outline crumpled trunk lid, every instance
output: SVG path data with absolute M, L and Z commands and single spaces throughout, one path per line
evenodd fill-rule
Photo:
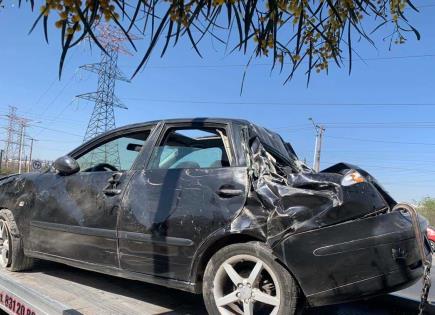
M 264 147 L 258 139 L 251 142 L 251 166 L 252 170 L 250 175 L 251 191 L 248 197 L 247 205 L 235 219 L 231 227 L 234 230 L 251 229 L 255 228 L 262 229 L 267 241 L 272 244 L 280 240 L 284 235 L 293 234 L 337 224 L 347 221 L 365 217 L 380 211 L 388 210 L 388 203 L 376 187 L 373 180 L 369 178 L 369 173 L 361 171 L 368 178 L 366 182 L 348 186 L 341 185 L 344 171 L 357 168 L 343 162 L 318 173 L 288 172 Z

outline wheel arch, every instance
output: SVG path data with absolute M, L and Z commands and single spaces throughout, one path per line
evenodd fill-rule
M 196 287 L 195 291 L 199 293 L 201 292 L 201 287 L 203 275 L 208 262 L 215 253 L 226 246 L 239 243 L 260 242 L 266 245 L 266 240 L 262 237 L 260 235 L 244 233 L 237 233 L 225 234 L 217 233 L 221 235 L 213 237 L 212 241 L 205 242 L 196 253 L 191 272 L 191 278 Z M 292 275 L 300 291 L 304 297 L 305 295 L 300 284 L 300 279 L 290 267 L 281 260 L 279 256 L 275 254 L 273 249 L 270 250 L 274 253 L 275 260 Z
M 6 268 L 11 271 L 20 271 L 30 269 L 33 265 L 33 259 L 25 255 L 24 251 L 23 242 L 23 238 L 20 232 L 20 228 L 17 223 L 14 212 L 7 208 L 0 208 L 0 215 L 5 224 L 7 225 L 8 239 L 10 242 L 8 253 L 10 260 L 7 265 L 2 265 L 3 268 Z
M 10 233 L 14 236 L 18 236 L 21 238 L 22 238 L 21 231 L 22 230 L 21 223 L 17 218 L 18 217 L 15 211 L 12 209 L 8 207 L 4 207 L 0 206 L 0 212 L 6 213 L 5 214 L 5 215 L 10 217 L 10 219 L 12 219 L 14 223 L 14 226 L 9 227 L 10 229 Z
M 215 253 L 222 248 L 229 245 L 240 243 L 245 243 L 253 241 L 265 242 L 260 236 L 254 234 L 242 233 L 236 233 L 224 234 L 218 232 L 219 236 L 215 235 L 212 239 L 203 243 L 197 251 L 194 258 L 191 270 L 191 277 L 192 281 L 196 284 L 201 284 L 203 275 L 208 262 Z M 197 285 L 198 293 L 202 289 Z
M 4 203 L 0 203 L 0 211 L 4 211 L 8 213 L 14 221 L 15 225 L 13 229 L 10 231 L 14 236 L 18 236 L 22 240 L 23 244 L 27 245 L 27 237 L 29 233 L 29 228 L 30 230 L 29 224 L 30 220 L 29 216 L 24 215 L 27 212 L 23 212 L 21 209 L 17 209 L 13 207 L 10 206 L 14 206 L 10 204 L 8 205 L 4 205 Z M 27 248 L 26 246 L 23 247 Z

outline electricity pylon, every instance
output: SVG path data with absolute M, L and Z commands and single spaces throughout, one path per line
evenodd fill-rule
M 9 106 L 9 112 L 6 116 L 8 120 L 8 127 L 6 128 L 7 136 L 5 143 L 4 155 L 5 165 L 6 168 L 14 168 L 15 163 L 18 167 L 18 173 L 21 173 L 23 161 L 25 144 L 25 131 L 30 121 L 29 119 L 22 117 L 17 116 L 17 108 L 13 106 Z
M 115 116 L 115 108 L 128 109 L 115 95 L 115 84 L 117 80 L 127 82 L 131 82 L 122 74 L 117 65 L 119 53 L 130 54 L 127 50 L 122 47 L 121 43 L 127 40 L 123 32 L 107 24 L 97 26 L 99 29 L 98 39 L 105 50 L 101 52 L 101 60 L 99 63 L 83 65 L 79 68 L 98 74 L 98 86 L 96 92 L 81 94 L 76 97 L 95 102 L 94 108 L 84 137 L 84 142 L 100 134 L 113 129 L 116 127 Z M 113 143 L 109 143 L 92 153 L 86 160 L 86 167 L 100 163 L 108 163 L 119 168 L 120 164 L 119 151 L 117 145 Z

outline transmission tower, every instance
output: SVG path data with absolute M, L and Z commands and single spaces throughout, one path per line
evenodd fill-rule
M 79 68 L 98 74 L 98 86 L 96 92 L 81 94 L 76 97 L 95 102 L 94 108 L 85 133 L 84 142 L 100 134 L 113 129 L 116 127 L 115 118 L 115 108 L 128 109 L 114 94 L 116 80 L 130 82 L 119 69 L 117 65 L 119 52 L 129 54 L 127 50 L 122 47 L 121 43 L 127 40 L 127 39 L 122 31 L 107 24 L 98 26 L 99 32 L 98 39 L 105 50 L 101 52 L 101 60 L 99 63 L 83 65 Z M 119 151 L 117 145 L 109 143 L 101 147 L 98 151 L 94 152 L 87 158 L 85 167 L 101 163 L 108 163 L 119 168 L 120 164 Z
M 9 112 L 6 116 L 8 120 L 8 125 L 6 129 L 6 133 L 7 133 L 4 152 L 4 159 L 6 168 L 13 168 L 17 164 L 18 172 L 21 173 L 22 165 L 23 158 L 25 154 L 24 150 L 26 145 L 25 142 L 25 131 L 30 121 L 29 119 L 22 117 L 17 116 L 17 108 L 13 106 L 9 106 Z

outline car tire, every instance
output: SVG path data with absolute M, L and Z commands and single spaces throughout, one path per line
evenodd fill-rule
M 203 279 L 203 296 L 208 313 L 212 315 L 225 314 L 255 314 L 294 315 L 301 299 L 299 287 L 290 272 L 278 262 L 271 249 L 261 242 L 249 242 L 240 244 L 235 244 L 224 247 L 214 254 L 207 264 Z
M 434 241 L 430 241 L 431 249 L 432 249 L 432 253 L 435 253 L 435 242 Z
M 0 212 L 0 266 L 10 271 L 24 271 L 32 268 L 34 261 L 32 258 L 28 257 L 24 254 L 22 239 L 12 213 L 10 210 L 2 209 Z

